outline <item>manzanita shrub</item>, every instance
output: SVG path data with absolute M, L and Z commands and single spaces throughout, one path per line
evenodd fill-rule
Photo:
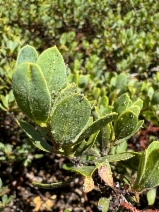
M 79 93 L 75 83 L 71 83 L 67 80 L 66 67 L 62 56 L 56 46 L 47 49 L 39 55 L 33 46 L 26 45 L 20 51 L 16 63 L 16 68 L 12 78 L 13 92 L 17 103 L 25 115 L 30 118 L 30 123 L 18 120 L 18 123 L 36 147 L 46 152 L 60 154 L 68 158 L 70 163 L 62 165 L 64 169 L 83 176 L 84 178 L 84 191 L 88 192 L 97 187 L 94 179 L 97 173 L 103 183 L 117 194 L 117 187 L 115 181 L 115 168 L 118 161 L 130 170 L 137 171 L 136 180 L 130 182 L 130 191 L 140 192 L 146 189 L 153 188 L 159 184 L 159 156 L 158 158 L 159 144 L 156 140 L 144 151 L 139 153 L 131 151 L 126 152 L 126 141 L 138 131 L 143 124 L 143 121 L 138 119 L 143 104 L 142 100 L 138 99 L 136 101 L 132 101 L 127 93 L 122 94 L 115 102 L 113 106 L 108 106 L 108 96 L 102 96 L 98 104 L 90 102 L 83 94 Z M 46 184 L 33 182 L 34 186 L 45 188 L 56 188 L 69 183 L 74 179 L 70 179 L 69 181 L 56 183 Z M 110 202 L 112 199 L 111 192 L 109 199 L 104 196 L 98 201 L 99 208 L 103 211 L 108 211 Z

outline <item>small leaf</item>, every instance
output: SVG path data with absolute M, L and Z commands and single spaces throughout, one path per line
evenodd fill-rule
M 51 106 L 51 99 L 49 91 L 45 80 L 43 74 L 38 65 L 31 63 L 22 63 L 22 64 L 18 66 L 13 76 L 12 82 L 13 86 L 13 91 L 17 102 L 22 111 L 30 118 L 40 125 L 47 121 L 49 114 Z
M 133 112 L 136 116 L 138 116 L 140 112 L 140 107 L 136 105 L 132 105 L 134 106 L 129 107 L 129 110 Z
M 2 197 L 2 201 L 4 205 L 6 204 L 8 199 L 7 195 L 3 195 Z
M 113 180 L 112 173 L 110 167 L 107 166 L 109 165 L 103 165 L 99 168 L 98 169 L 98 173 L 101 178 L 108 186 L 113 187 L 114 185 L 113 184 Z
M 93 121 L 93 117 L 89 117 L 89 118 L 86 124 L 82 129 L 79 134 L 78 134 L 74 140 L 74 142 L 77 142 L 80 136 L 84 133 L 86 129 L 92 125 Z M 79 144 L 80 142 L 82 140 L 79 140 Z
M 143 120 L 139 121 L 138 121 L 137 125 L 133 132 L 127 136 L 121 139 L 115 141 L 114 144 L 118 145 L 119 144 L 125 141 L 135 134 L 142 126 L 144 122 Z
M 75 172 L 82 175 L 82 176 L 87 177 L 91 177 L 94 172 L 97 168 L 96 166 L 80 166 L 78 167 L 72 167 L 71 171 Z
M 87 138 L 92 134 L 98 131 L 109 123 L 115 119 L 113 118 L 117 116 L 117 113 L 111 113 L 107 115 L 102 117 L 94 122 L 87 128 L 85 130 L 80 136 L 78 140 L 79 141 L 81 141 L 85 139 L 86 138 Z
M 8 109 L 9 105 L 8 106 L 9 95 L 3 96 L 4 95 L 0 95 L 2 103 L 3 103 L 4 107 Z
M 119 89 L 123 89 L 126 85 L 127 87 L 128 80 L 128 76 L 124 73 L 122 73 L 117 76 L 116 84 L 116 88 Z
M 44 183 L 33 182 L 33 185 L 40 188 L 47 189 L 52 189 L 59 188 L 65 186 L 66 186 L 72 182 L 73 180 L 73 178 L 70 179 L 64 182 L 50 183 L 47 184 L 46 182 L 46 184 Z
M 7 204 L 11 202 L 13 198 L 13 195 L 10 195 L 7 200 L 6 203 Z
M 152 189 L 150 189 L 147 193 L 147 197 L 148 205 L 150 206 L 154 204 L 156 199 L 156 190 L 158 189 L 154 188 Z
M 115 162 L 124 160 L 128 160 L 130 158 L 134 157 L 134 154 L 132 153 L 127 153 L 129 152 L 125 153 L 117 154 L 113 155 L 109 155 L 102 157 L 98 160 L 96 161 L 99 163 L 105 162 L 105 160 L 108 160 L 110 162 Z
M 134 157 L 132 157 L 120 162 L 122 165 L 123 166 L 127 167 L 127 168 L 137 171 L 139 166 L 141 155 L 141 153 L 132 152 L 133 155 L 134 153 Z
M 77 88 L 76 89 L 76 84 L 74 83 L 69 84 L 66 88 L 65 88 L 61 90 L 61 91 L 55 100 L 51 113 L 53 114 L 54 111 L 58 104 L 67 97 L 75 93 Z
M 140 110 L 142 109 L 143 105 L 143 101 L 140 99 L 139 99 L 133 103 L 133 106 L 139 106 Z
M 98 206 L 99 210 L 103 212 L 108 212 L 109 208 L 109 205 L 110 199 L 103 197 L 99 199 Z
M 84 183 L 83 188 L 85 193 L 87 193 L 93 190 L 94 188 L 94 182 L 92 178 L 93 177 L 85 177 L 84 179 Z
M 29 124 L 23 121 L 19 121 L 18 123 L 20 126 L 24 131 L 30 139 L 35 146 L 40 149 L 47 152 L 52 152 L 52 148 L 46 141 L 42 139 L 38 132 Z
M 51 125 L 52 135 L 56 143 L 57 143 L 62 146 L 63 145 L 73 144 L 75 141 L 76 136 L 77 136 L 86 124 L 89 118 L 91 111 L 90 106 L 88 100 L 84 97 L 81 98 L 81 95 L 77 94 L 72 94 L 74 95 L 69 96 L 62 101 L 55 110 L 51 118 Z
M 124 111 L 126 112 L 121 113 L 117 120 L 115 124 L 115 136 L 116 140 L 118 140 L 126 137 L 132 134 L 132 132 L 136 129 L 138 122 L 138 118 L 132 111 L 128 110 Z
M 66 67 L 62 56 L 58 50 L 56 46 L 49 48 L 42 52 L 38 58 L 37 63 L 40 67 L 43 73 L 47 83 L 49 90 L 51 94 L 57 94 L 57 93 L 63 86 L 65 82 L 66 78 Z
M 154 92 L 151 102 L 152 105 L 158 105 L 159 103 L 159 92 L 156 92 L 155 94 Z
M 38 54 L 34 47 L 30 46 L 31 45 L 27 45 L 22 48 L 21 49 L 18 55 L 17 61 L 16 62 L 16 66 L 17 66 L 24 62 L 36 63 L 36 62 L 38 58 Z
M 154 140 L 142 154 L 139 167 L 137 174 L 137 178 L 133 186 L 135 190 L 139 192 L 144 190 L 144 189 L 156 187 L 158 184 L 159 186 L 159 159 L 158 155 L 159 149 L 159 142 Z
M 98 160 L 98 161 L 95 162 L 95 164 L 98 169 L 98 173 L 99 175 L 105 183 L 112 187 L 113 187 L 113 179 L 110 165 L 108 160 L 106 158 L 104 162 L 103 160 L 102 162 Z
M 1 178 L 0 179 L 0 188 L 1 188 L 3 184 Z
M 99 131 L 91 135 L 87 142 L 84 140 L 76 146 L 74 147 L 74 151 L 77 151 L 77 155 L 80 155 L 85 153 L 86 150 L 88 152 L 91 147 L 93 146 L 96 141 Z M 79 154 L 80 153 L 82 154 Z
M 127 95 L 126 93 L 122 95 L 115 101 L 114 106 L 114 111 L 118 113 L 119 114 L 121 114 L 123 112 L 131 105 L 131 101 L 128 95 L 128 93 Z

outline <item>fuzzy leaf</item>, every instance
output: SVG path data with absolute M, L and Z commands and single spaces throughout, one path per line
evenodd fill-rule
M 135 130 L 138 123 L 138 118 L 132 111 L 128 110 L 124 111 L 126 112 L 121 113 L 121 114 L 118 118 L 115 124 L 115 136 L 116 140 L 118 140 L 126 137 L 132 134 L 133 131 Z
M 24 62 L 36 63 L 36 62 L 38 58 L 38 54 L 35 48 L 29 45 L 27 45 L 22 48 L 21 49 L 19 53 L 17 58 L 16 65 L 17 66 Z
M 38 148 L 41 150 L 48 152 L 52 152 L 52 148 L 46 141 L 42 139 L 40 135 L 31 125 L 26 122 L 22 121 L 19 121 L 18 123 L 20 126 L 30 139 L 33 144 Z
M 139 99 L 133 103 L 133 106 L 138 106 L 140 109 L 141 110 L 143 106 L 143 101 L 140 99 Z
M 45 80 L 43 74 L 38 65 L 31 63 L 22 63 L 22 64 L 18 66 L 13 76 L 12 82 L 13 84 L 13 91 L 17 102 L 22 111 L 30 118 L 36 122 L 37 124 L 41 125 L 47 121 L 49 114 L 51 106 L 51 99 L 49 91 Z
M 66 69 L 64 61 L 62 56 L 58 50 L 56 46 L 49 48 L 42 52 L 38 58 L 37 63 L 40 67 L 43 73 L 47 83 L 51 95 L 54 94 L 56 95 L 58 91 L 62 88 L 65 82 L 66 78 Z
M 72 84 L 69 84 L 66 88 L 62 89 L 58 96 L 55 100 L 52 110 L 51 114 L 52 112 L 52 115 L 57 105 L 63 100 L 67 97 L 75 93 L 76 91 L 76 84 L 74 83 L 70 83 Z
M 138 121 L 137 125 L 133 132 L 127 136 L 121 139 L 115 141 L 116 146 L 117 145 L 125 141 L 135 134 L 142 126 L 144 122 L 145 121 L 142 120 Z
M 115 101 L 114 106 L 114 111 L 118 113 L 119 114 L 121 114 L 123 112 L 131 105 L 131 101 L 128 95 L 128 93 L 127 95 L 126 93 L 122 95 Z
M 94 122 L 86 129 L 85 130 L 80 136 L 78 139 L 78 141 L 81 141 L 85 139 L 86 138 L 87 138 L 92 134 L 93 134 L 105 126 L 109 123 L 115 119 L 113 118 L 117 116 L 117 113 L 111 113 L 107 115 L 102 117 Z
M 90 106 L 88 100 L 84 97 L 81 98 L 81 95 L 77 94 L 76 94 L 69 96 L 62 101 L 55 110 L 51 118 L 51 125 L 52 135 L 55 141 L 60 145 L 67 145 L 75 142 L 74 140 L 75 138 L 80 132 L 86 124 L 89 118 L 91 111 Z
M 131 105 L 133 106 L 129 107 L 129 110 L 133 112 L 136 116 L 138 116 L 140 112 L 140 107 L 136 105 Z
M 154 140 L 142 154 L 140 161 L 139 168 L 137 174 L 137 178 L 133 186 L 135 190 L 139 192 L 144 190 L 144 189 L 156 187 L 158 184 L 159 186 L 159 159 L 158 155 L 159 149 L 159 142 Z

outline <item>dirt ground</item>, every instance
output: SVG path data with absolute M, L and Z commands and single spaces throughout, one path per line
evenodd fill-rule
M 64 187 L 58 188 L 51 190 L 46 190 L 41 188 L 37 188 L 32 185 L 32 181 L 45 182 L 49 183 L 53 182 L 64 181 L 70 178 L 72 174 L 62 169 L 61 167 L 64 162 L 67 162 L 65 158 L 58 155 L 50 154 L 46 153 L 41 159 L 33 159 L 30 166 L 24 167 L 22 161 L 13 161 L 15 162 L 5 161 L 0 163 L 0 176 L 5 186 L 8 186 L 7 194 L 14 196 L 13 200 L 4 210 L 4 212 L 41 212 L 49 211 L 60 212 L 64 212 L 65 209 L 69 209 L 74 212 L 93 212 L 100 211 L 97 205 L 100 197 L 112 195 L 113 198 L 110 204 L 110 211 L 117 211 L 117 205 L 121 205 L 121 211 L 126 212 L 126 211 L 135 212 L 142 211 L 148 212 L 159 211 L 159 188 L 157 191 L 157 196 L 156 201 L 153 207 L 148 207 L 145 193 L 139 195 L 140 203 L 132 205 L 121 201 L 121 194 L 127 195 L 131 195 L 131 193 L 126 191 L 126 188 L 121 188 L 118 194 L 113 191 L 107 186 L 105 186 L 101 181 L 101 187 L 105 188 L 100 190 L 101 189 L 94 190 L 86 194 L 83 190 L 83 177 L 79 176 L 76 176 L 74 181 L 70 184 Z M 17 145 L 21 145 L 25 140 L 25 135 L 18 127 L 13 116 L 12 118 L 1 111 L 0 116 L 0 142 L 5 144 L 10 143 L 15 147 Z M 144 150 L 148 145 L 150 136 L 155 137 L 158 141 L 159 133 L 159 127 L 154 127 L 151 123 L 147 123 L 147 129 L 142 129 L 134 136 L 129 141 L 128 147 L 138 152 L 139 151 Z M 37 148 L 34 153 L 41 153 Z M 100 180 L 95 176 L 96 181 Z

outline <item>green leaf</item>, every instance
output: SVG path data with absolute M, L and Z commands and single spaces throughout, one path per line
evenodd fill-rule
M 117 76 L 116 84 L 116 88 L 118 89 L 122 89 L 126 86 L 128 81 L 128 77 L 125 73 L 121 73 L 121 74 Z
M 65 82 L 66 78 L 66 69 L 64 61 L 62 56 L 58 50 L 56 46 L 49 48 L 42 52 L 38 58 L 37 63 L 40 67 L 43 73 L 47 83 L 50 93 L 56 95 L 58 91 L 62 88 Z
M 74 83 L 69 84 L 66 88 L 65 88 L 61 90 L 61 91 L 55 100 L 51 113 L 53 114 L 54 111 L 58 104 L 67 97 L 75 93 L 77 88 L 76 89 L 76 84 Z
M 96 160 L 96 162 L 101 163 L 106 161 L 107 160 L 110 162 L 115 162 L 125 160 L 127 160 L 135 156 L 134 155 L 133 153 L 120 153 L 122 154 L 109 155 L 99 158 L 101 159 Z
M 52 183 L 46 184 L 48 183 L 43 183 L 33 182 L 33 185 L 40 188 L 47 189 L 53 189 L 62 187 L 66 186 L 72 182 L 73 180 L 73 178 L 70 179 L 65 182 Z
M 98 206 L 99 210 L 103 212 L 107 212 L 109 209 L 109 205 L 110 199 L 103 197 L 99 199 Z
M 0 179 L 0 188 L 1 188 L 3 184 L 1 178 Z
M 139 192 L 145 189 L 150 188 L 157 187 L 155 186 L 159 185 L 159 159 L 158 155 L 159 149 L 159 142 L 154 140 L 142 154 L 140 161 L 139 168 L 137 174 L 137 178 L 133 186 L 135 190 Z
M 87 138 L 92 134 L 93 134 L 99 130 L 104 127 L 109 123 L 114 120 L 114 119 L 117 115 L 117 113 L 111 113 L 107 115 L 102 117 L 94 122 L 87 128 L 85 130 L 80 136 L 78 139 L 78 141 L 81 141 L 85 139 L 86 138 Z
M 147 198 L 148 204 L 149 206 L 154 204 L 156 199 L 156 193 L 157 189 L 155 188 L 151 189 L 147 192 Z
M 123 112 L 131 105 L 131 101 L 128 95 L 128 93 L 127 95 L 126 93 L 122 95 L 115 101 L 114 106 L 114 111 L 118 113 L 119 114 L 121 114 Z
M 96 166 L 80 166 L 78 167 L 72 167 L 71 171 L 74 172 L 75 172 L 82 175 L 82 176 L 87 177 L 91 177 L 92 176 L 94 172 L 97 168 Z
M 152 105 L 158 105 L 159 103 L 159 92 L 157 92 L 153 94 L 151 102 Z
M 143 106 L 143 101 L 140 99 L 139 99 L 133 103 L 133 106 L 138 106 L 140 109 L 141 110 Z
M 114 129 L 115 129 L 115 136 L 116 140 L 118 140 L 126 137 L 132 134 L 132 132 L 136 129 L 138 122 L 138 118 L 132 111 L 128 110 L 124 111 L 126 112 L 121 113 L 117 120 L 116 121 Z
M 8 198 L 6 194 L 2 196 L 2 201 L 4 205 L 7 203 Z
M 41 137 L 37 131 L 29 124 L 23 121 L 19 121 L 18 123 L 20 126 L 24 131 L 30 139 L 35 146 L 41 150 L 48 152 L 52 152 L 53 151 L 51 146 L 44 140 Z
M 122 165 L 123 166 L 127 167 L 127 168 L 137 171 L 139 166 L 141 155 L 141 153 L 132 152 L 133 155 L 134 153 L 134 157 L 132 157 L 120 162 Z
M 131 105 L 133 106 L 129 107 L 129 110 L 133 112 L 136 116 L 138 116 L 140 112 L 140 107 L 136 105 Z
M 0 95 L 1 99 L 2 102 L 4 107 L 6 108 L 10 107 L 8 105 L 9 95 L 7 94 L 6 96 L 2 95 Z
M 106 149 L 108 144 L 109 144 L 111 140 L 112 132 L 111 126 L 112 125 L 108 124 L 106 126 L 101 129 L 98 135 L 98 138 L 101 148 L 100 148 L 103 154 L 105 154 Z
M 51 99 L 49 91 L 45 80 L 43 74 L 38 65 L 31 63 L 22 63 L 22 64 L 18 66 L 13 76 L 12 82 L 13 86 L 13 91 L 17 102 L 22 111 L 30 118 L 36 122 L 37 124 L 41 125 L 47 121 L 49 114 L 51 106 Z
M 145 121 L 142 120 L 138 121 L 137 125 L 133 132 L 129 135 L 121 139 L 115 141 L 114 144 L 117 145 L 125 141 L 135 134 L 142 126 L 144 122 Z
M 7 204 L 9 204 L 12 200 L 14 196 L 12 195 L 10 195 L 7 200 L 6 203 Z
M 83 134 L 88 127 L 92 125 L 93 121 L 93 117 L 89 117 L 88 121 L 85 126 L 84 126 L 80 132 L 76 137 L 74 140 L 74 142 L 77 142 L 78 144 L 77 140 L 78 142 L 79 137 Z M 81 140 L 79 140 L 79 142 L 80 143 Z
M 51 118 L 51 125 L 52 135 L 56 143 L 60 145 L 65 145 L 70 144 L 75 142 L 74 140 L 86 124 L 89 118 L 91 111 L 90 106 L 88 100 L 84 97 L 81 98 L 81 95 L 77 94 L 72 94 L 74 95 L 69 96 L 62 101 L 56 108 Z
M 65 209 L 64 212 L 72 212 L 68 209 Z
M 38 54 L 35 48 L 29 45 L 27 45 L 22 48 L 21 49 L 19 53 L 17 58 L 16 65 L 17 66 L 24 62 L 36 63 L 36 62 L 38 58 Z

